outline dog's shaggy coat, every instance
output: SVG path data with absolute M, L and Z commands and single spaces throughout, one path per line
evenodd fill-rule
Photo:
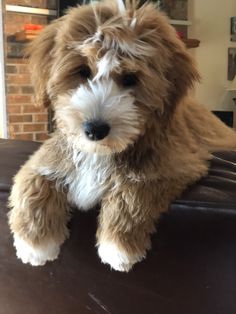
M 67 224 L 70 217 L 70 206 L 75 205 L 82 210 L 86 210 L 101 202 L 101 207 L 98 221 L 97 242 L 98 253 L 102 261 L 118 271 L 129 271 L 132 265 L 145 257 L 146 252 L 150 247 L 150 236 L 155 230 L 155 223 L 161 212 L 167 211 L 170 203 L 189 185 L 195 182 L 207 173 L 212 151 L 220 150 L 236 149 L 236 134 L 203 107 L 189 97 L 187 92 L 200 77 L 192 59 L 168 22 L 167 18 L 150 3 L 139 7 L 132 3 L 109 0 L 72 9 L 63 17 L 48 26 L 32 44 L 29 50 L 36 103 L 45 106 L 51 106 L 55 111 L 57 130 L 26 163 L 15 177 L 9 201 L 10 207 L 9 222 L 18 256 L 23 262 L 42 266 L 46 261 L 56 259 L 60 246 L 68 236 Z M 106 134 L 96 134 L 97 138 L 86 129 L 90 122 L 95 123 L 102 122 L 106 127 Z

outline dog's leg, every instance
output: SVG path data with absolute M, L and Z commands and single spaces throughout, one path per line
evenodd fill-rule
M 56 259 L 59 253 L 60 246 L 68 236 L 67 222 L 69 217 L 69 212 L 65 193 L 56 188 L 55 182 L 47 180 L 44 176 L 40 175 L 33 166 L 35 163 L 30 159 L 21 169 L 15 177 L 13 186 L 9 200 L 9 205 L 11 209 L 9 213 L 9 220 L 10 228 L 13 234 L 17 255 L 24 263 L 29 263 L 34 266 L 43 265 L 48 261 Z M 34 157 L 41 154 L 41 152 L 37 152 Z
M 146 252 L 151 246 L 150 239 L 150 234 L 155 231 L 155 222 L 159 214 L 156 193 L 156 187 L 151 184 L 133 184 L 123 186 L 109 194 L 103 201 L 99 219 L 99 224 L 97 234 L 97 239 L 98 253 L 103 263 L 109 264 L 114 269 L 120 271 L 129 271 L 135 263 L 145 258 Z

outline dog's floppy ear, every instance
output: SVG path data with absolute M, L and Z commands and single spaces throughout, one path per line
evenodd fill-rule
M 53 50 L 55 43 L 55 37 L 57 32 L 58 26 L 58 20 L 45 28 L 33 41 L 26 49 L 26 54 L 29 58 L 29 68 L 31 73 L 33 88 L 34 86 L 35 104 L 39 106 L 50 107 L 50 99 L 47 90 L 47 84 L 50 76 L 50 72 L 53 61 Z
M 136 11 L 138 29 L 135 30 L 140 32 L 140 36 L 142 36 L 142 40 L 150 44 L 156 50 L 156 54 L 152 60 L 151 66 L 156 70 L 158 76 L 163 79 L 163 83 L 165 87 L 164 105 L 167 110 L 173 110 L 183 97 L 187 95 L 188 91 L 193 85 L 195 81 L 199 81 L 200 77 L 194 63 L 193 59 L 185 47 L 184 43 L 177 37 L 176 29 L 171 26 L 169 20 L 166 15 L 157 10 L 154 4 L 147 2 Z M 157 90 L 161 87 L 158 85 Z
M 179 38 L 178 40 L 177 36 L 170 41 L 166 41 L 166 45 L 168 45 L 171 57 L 171 61 L 167 72 L 166 77 L 170 84 L 169 96 L 167 102 L 172 106 L 177 104 L 183 97 L 187 95 L 189 89 L 193 87 L 193 86 L 196 81 L 200 81 L 200 76 L 196 68 L 195 62 L 183 44 Z

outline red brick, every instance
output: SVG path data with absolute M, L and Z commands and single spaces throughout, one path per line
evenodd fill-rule
M 32 86 L 28 85 L 29 86 L 22 86 L 21 88 L 22 94 L 34 94 L 34 90 Z
M 32 115 L 9 115 L 9 122 L 11 123 L 28 122 L 32 122 Z
M 33 134 L 31 133 L 17 133 L 19 134 L 15 134 L 10 138 L 14 139 L 23 140 L 33 140 Z
M 18 86 L 12 85 L 8 85 L 7 88 L 7 93 L 10 94 L 18 94 L 20 91 L 20 87 Z
M 23 14 L 17 13 L 19 14 L 11 13 L 6 13 L 5 16 L 5 24 L 12 25 L 16 26 L 16 24 L 20 24 L 29 23 L 31 22 L 31 16 L 29 15 Z M 19 3 L 20 1 L 18 0 L 16 1 L 13 1 L 16 5 L 16 2 L 17 2 L 18 6 L 20 3 Z M 23 24 L 21 28 L 22 30 L 23 28 Z M 14 20 L 14 25 L 13 23 Z M 9 2 L 8 0 L 7 2 Z
M 6 59 L 6 63 L 7 65 L 16 64 L 26 64 L 28 63 L 28 59 L 22 58 L 8 58 Z
M 22 130 L 22 124 L 13 124 L 9 125 L 9 130 L 10 134 L 17 133 L 21 132 Z
M 16 28 L 16 27 L 20 25 L 14 24 L 5 24 L 4 27 L 4 33 L 8 35 L 12 35 L 13 34 L 17 31 Z M 21 30 L 21 27 L 20 28 Z
M 34 121 L 37 122 L 48 122 L 48 115 L 46 114 L 37 114 L 35 115 L 34 116 Z
M 23 127 L 23 131 L 26 132 L 33 132 L 42 131 L 46 131 L 46 125 L 44 124 L 24 124 Z
M 48 20 L 47 17 L 43 16 L 32 16 L 32 23 L 37 24 L 46 25 L 48 24 Z
M 31 105 L 23 105 L 23 113 L 39 113 L 37 112 L 41 113 L 45 112 L 45 109 L 42 107 Z
M 9 4 L 15 4 L 17 3 L 18 5 L 22 5 L 24 6 L 30 3 L 31 6 L 34 7 L 46 7 L 46 5 L 47 1 L 43 0 L 30 0 L 32 1 L 24 0 L 6 0 L 6 3 Z
M 41 141 L 39 142 L 47 140 L 49 137 L 49 135 L 45 133 L 35 133 L 37 134 L 33 134 L 35 135 L 35 140 L 37 141 Z
M 24 85 L 31 84 L 31 80 L 30 75 L 25 74 L 17 75 L 12 74 L 8 74 L 7 77 L 7 83 L 10 84 Z
M 6 73 L 9 73 L 14 74 L 18 72 L 17 67 L 16 65 L 6 65 Z
M 17 105 L 8 105 L 7 110 L 9 115 L 10 114 L 17 114 L 21 113 L 21 106 Z
M 10 104 L 25 103 L 23 104 L 28 103 L 32 103 L 32 97 L 29 95 L 8 95 L 7 98 L 7 103 Z
M 26 65 L 20 65 L 18 68 L 18 70 L 19 74 L 29 74 L 30 73 L 29 69 L 28 64 L 24 64 Z

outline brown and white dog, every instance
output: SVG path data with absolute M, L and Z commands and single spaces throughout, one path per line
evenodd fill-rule
M 97 242 L 98 253 L 103 263 L 109 264 L 114 270 L 129 271 L 135 263 L 142 260 L 151 246 L 150 236 L 155 230 L 155 223 L 162 212 L 167 211 L 169 205 L 184 189 L 207 173 L 212 151 L 236 148 L 236 133 L 224 125 L 201 105 L 189 98 L 188 91 L 199 78 L 194 62 L 164 15 L 157 10 L 153 4 L 146 4 L 140 7 L 131 1 L 125 4 L 121 1 L 110 0 L 74 8 L 64 16 L 48 26 L 30 47 L 30 63 L 37 104 L 52 107 L 55 112 L 57 130 L 24 165 L 15 177 L 9 201 L 10 206 L 9 221 L 18 257 L 24 262 L 33 265 L 42 265 L 57 258 L 61 246 L 69 234 L 67 224 L 70 217 L 70 207 L 75 205 L 80 209 L 85 211 L 100 203 L 101 207 L 98 221 Z

